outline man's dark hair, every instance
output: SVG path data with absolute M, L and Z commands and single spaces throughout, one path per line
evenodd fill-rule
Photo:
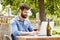
M 21 3 L 19 10 L 21 9 L 22 10 L 26 9 L 29 10 L 30 8 L 27 4 L 23 3 L 22 5 Z

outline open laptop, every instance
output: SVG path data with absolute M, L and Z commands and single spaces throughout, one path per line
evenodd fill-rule
M 40 34 L 38 35 L 45 36 L 47 35 L 47 30 L 46 32 L 47 23 L 49 22 L 42 22 L 41 26 L 40 27 L 40 32 L 39 30 Z M 50 22 L 51 32 L 51 36 L 52 34 L 52 30 L 54 26 L 54 22 Z

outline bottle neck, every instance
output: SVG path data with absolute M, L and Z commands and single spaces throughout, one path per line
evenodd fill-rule
M 48 19 L 48 24 L 49 26 L 50 19 Z

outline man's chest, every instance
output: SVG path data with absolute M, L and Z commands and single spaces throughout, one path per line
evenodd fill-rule
M 28 31 L 29 23 L 28 24 L 25 20 L 24 22 L 17 22 L 17 27 L 19 31 Z

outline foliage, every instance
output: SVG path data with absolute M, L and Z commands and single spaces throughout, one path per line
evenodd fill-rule
M 32 12 L 32 16 L 29 17 L 32 18 L 30 17 L 35 18 L 36 18 L 36 13 L 39 12 L 38 4 L 38 0 L 0 0 L 2 5 L 3 5 L 3 11 L 7 5 L 11 5 L 10 6 L 12 10 L 12 14 L 15 15 L 17 15 L 18 14 L 19 6 L 21 3 L 25 3 L 29 5 Z M 60 19 L 60 0 L 44 0 L 45 10 L 46 16 L 47 18 L 45 19 L 50 18 L 52 22 L 53 20 L 55 23 L 56 26 L 56 22 L 58 24 L 60 24 L 59 19 L 60 21 L 59 17 Z
M 10 5 L 12 10 L 12 14 L 15 15 L 19 14 L 18 13 L 19 7 L 21 3 L 25 3 L 29 5 L 32 10 L 35 10 L 38 12 L 37 8 L 38 10 L 38 6 L 37 3 L 38 5 L 37 0 L 2 0 L 2 4 L 4 9 L 7 5 Z M 34 11 L 33 12 L 32 11 L 34 18 L 36 13 L 34 13 Z M 35 8 L 36 8 L 37 9 L 35 9 Z
M 32 9 L 31 10 L 33 14 L 31 15 L 35 18 L 36 18 L 36 14 L 38 11 L 38 9 L 34 8 Z

